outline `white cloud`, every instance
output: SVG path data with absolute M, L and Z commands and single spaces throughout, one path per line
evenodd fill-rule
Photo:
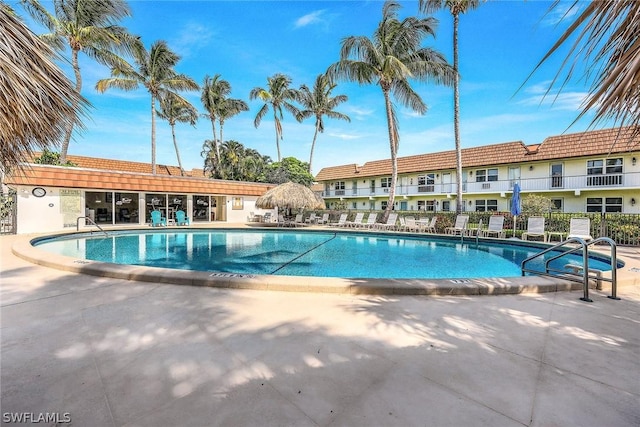
M 312 12 L 301 17 L 296 20 L 294 24 L 294 28 L 299 28 L 314 24 L 322 23 L 323 21 L 322 17 L 326 10 L 318 10 L 313 12 Z
M 214 38 L 216 33 L 212 31 L 210 26 L 205 25 L 195 22 L 189 22 L 177 33 L 177 37 L 169 43 L 169 46 L 172 51 L 177 52 L 184 58 L 192 55 L 199 50 L 210 45 L 210 41 Z

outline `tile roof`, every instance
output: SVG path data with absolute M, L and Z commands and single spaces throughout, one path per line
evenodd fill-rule
M 462 162 L 464 168 L 507 164 L 514 164 L 563 158 L 578 157 L 635 151 L 639 150 L 640 136 L 630 137 L 633 133 L 631 128 L 614 128 L 548 137 L 540 144 L 524 145 L 521 141 L 502 143 L 462 149 Z M 318 182 L 339 179 L 347 179 L 391 175 L 391 159 L 368 162 L 361 166 L 351 164 L 322 168 L 315 177 Z M 398 158 L 398 174 L 433 171 L 452 170 L 456 168 L 455 149 L 440 152 L 416 155 Z
M 169 175 L 170 167 L 165 169 L 166 173 L 161 173 L 159 167 L 157 176 L 149 173 L 127 170 L 138 166 L 137 162 L 127 162 L 104 159 L 82 158 L 82 165 L 95 165 L 97 168 L 79 167 L 70 167 L 30 164 L 23 170 L 6 177 L 4 182 L 10 185 L 24 185 L 69 188 L 151 192 L 203 194 L 252 195 L 259 196 L 276 185 L 271 184 L 218 180 L 203 177 L 177 176 Z M 125 171 L 115 170 L 104 170 L 105 167 L 121 166 L 125 164 Z M 69 160 L 77 164 L 77 156 L 70 156 Z M 180 173 L 177 167 L 172 170 Z

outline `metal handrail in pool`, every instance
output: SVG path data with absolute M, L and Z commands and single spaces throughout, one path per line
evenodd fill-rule
M 85 219 L 85 223 L 88 220 L 90 224 L 91 224 L 95 226 L 103 233 L 104 233 L 105 237 L 109 237 L 109 236 L 105 230 L 96 223 L 95 222 L 94 220 L 87 216 L 79 216 L 77 219 L 76 223 L 77 227 L 77 231 L 79 231 L 79 223 L 80 219 Z

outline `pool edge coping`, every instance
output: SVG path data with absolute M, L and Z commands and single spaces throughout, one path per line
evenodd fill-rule
M 185 270 L 125 265 L 86 260 L 49 253 L 34 247 L 31 242 L 41 238 L 81 233 L 84 231 L 62 231 L 64 232 L 18 236 L 12 247 L 12 253 L 20 258 L 38 265 L 74 273 L 141 282 L 222 288 L 298 292 L 333 293 L 360 295 L 425 295 L 452 296 L 497 295 L 567 291 L 582 291 L 582 284 L 554 277 L 536 276 L 470 279 L 353 279 L 329 277 L 262 275 L 189 271 L 189 275 L 184 274 Z M 631 267 L 638 268 L 640 263 L 618 254 L 618 258 L 625 263 L 624 267 L 618 269 L 618 286 L 635 285 L 640 284 L 640 274 L 631 274 Z M 149 231 L 149 228 L 111 228 L 106 231 L 127 231 L 138 230 Z M 399 236 L 420 236 L 420 234 L 403 233 Z M 246 228 L 227 224 L 224 228 Z M 611 286 L 605 282 L 605 291 Z M 206 227 L 213 229 L 222 227 Z

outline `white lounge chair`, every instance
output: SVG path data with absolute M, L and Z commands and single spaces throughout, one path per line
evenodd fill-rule
M 574 237 L 579 238 L 587 242 L 594 239 L 591 235 L 590 224 L 590 219 L 585 217 L 586 218 L 571 218 L 570 223 L 570 229 L 568 234 L 567 239 Z
M 333 226 L 339 226 L 337 227 L 344 226 L 344 225 L 348 217 L 348 214 L 344 213 L 342 214 L 341 214 L 337 222 L 329 223 L 328 224 L 328 225 Z
M 527 231 L 522 234 L 522 240 L 529 240 L 529 237 L 542 237 L 544 242 L 546 242 L 548 238 L 547 234 L 545 230 L 545 217 L 529 217 L 527 224 Z
M 378 215 L 377 213 L 370 213 L 368 216 L 367 220 L 361 224 L 356 226 L 358 228 L 364 228 L 369 229 L 373 227 L 376 223 Z
M 504 238 L 506 235 L 505 231 L 503 227 L 504 223 L 504 216 L 498 215 L 494 215 L 489 218 L 488 229 L 482 229 L 478 230 L 479 236 L 484 237 L 489 237 L 494 236 L 500 238 Z
M 405 227 L 406 231 L 413 232 L 417 231 L 418 229 L 418 225 L 417 225 L 415 217 L 411 216 L 407 216 L 406 218 L 405 216 Z
M 463 235 L 466 233 L 469 217 L 468 215 L 458 215 L 455 222 L 454 226 L 445 228 L 445 232 L 448 234 L 455 235 Z
M 396 222 L 398 217 L 398 213 L 390 213 L 386 223 L 382 224 L 383 223 L 378 223 L 374 225 L 375 230 L 376 229 L 385 230 L 391 230 L 396 229 Z
M 317 223 L 320 224 L 328 224 L 329 220 L 329 215 L 328 213 L 324 213 L 320 219 L 317 219 Z
M 309 217 L 305 219 L 305 223 L 309 224 L 313 224 L 317 223 L 318 219 L 318 218 L 314 212 L 312 212 L 309 216 Z
M 355 217 L 353 221 L 346 221 L 344 225 L 345 227 L 349 227 L 354 228 L 362 224 L 362 221 L 364 217 L 364 212 L 358 212 Z
M 303 214 L 296 214 L 294 221 L 292 221 L 290 225 L 294 227 L 302 226 L 306 225 L 305 224 L 303 217 Z
M 286 220 L 282 214 L 278 214 L 277 225 L 279 227 L 290 227 L 292 224 L 292 222 L 288 220 Z
M 436 226 L 437 216 L 433 216 L 435 217 L 432 217 L 430 223 L 422 228 L 423 230 L 424 231 L 430 233 L 436 233 Z

